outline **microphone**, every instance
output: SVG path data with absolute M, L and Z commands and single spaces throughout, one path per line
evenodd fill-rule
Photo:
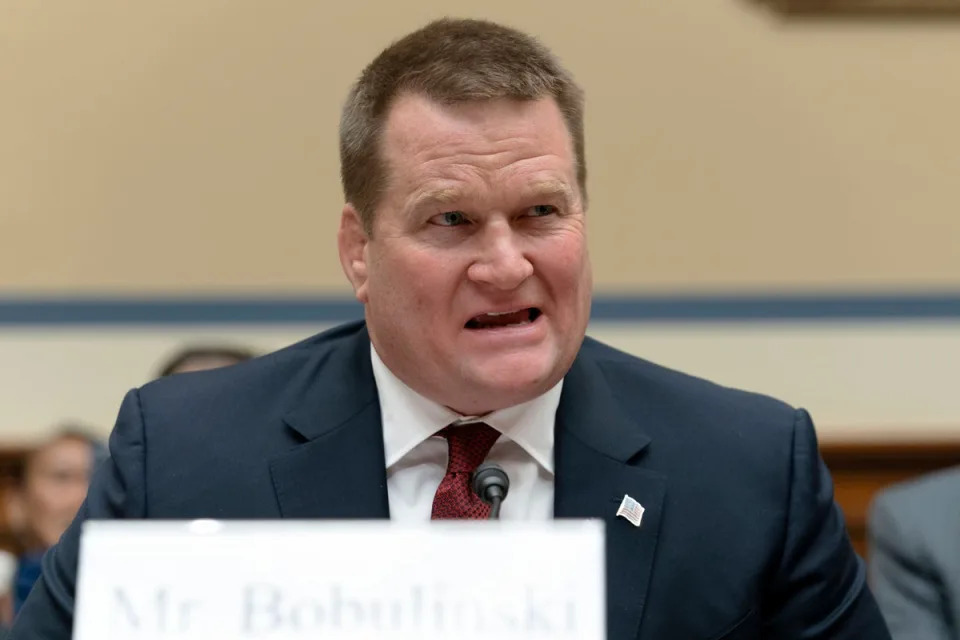
M 471 487 L 474 493 L 484 502 L 491 505 L 489 519 L 499 519 L 499 515 L 501 503 L 506 497 L 509 489 L 509 479 L 505 471 L 498 465 L 494 463 L 482 463 L 471 476 Z

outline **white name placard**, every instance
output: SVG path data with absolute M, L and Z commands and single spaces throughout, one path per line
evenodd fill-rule
M 192 639 L 335 640 L 425 640 L 457 638 L 461 640 L 605 640 L 604 547 L 601 521 L 555 521 L 539 523 L 457 522 L 406 524 L 388 522 L 274 521 L 248 522 L 201 520 L 190 522 L 152 521 L 93 521 L 85 523 L 81 544 L 74 640 L 121 638 L 128 640 Z

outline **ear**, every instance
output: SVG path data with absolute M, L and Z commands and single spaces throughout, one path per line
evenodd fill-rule
M 357 300 L 365 304 L 367 300 L 367 257 L 366 250 L 369 240 L 359 213 L 352 204 L 346 203 L 342 211 L 341 220 L 338 235 L 338 245 L 340 261 L 345 274 L 353 286 Z

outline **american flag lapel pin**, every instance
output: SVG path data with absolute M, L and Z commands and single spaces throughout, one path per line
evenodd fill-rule
M 640 526 L 645 509 L 641 504 L 627 494 L 625 494 L 621 503 L 617 511 L 616 515 L 624 518 L 630 522 L 636 527 Z

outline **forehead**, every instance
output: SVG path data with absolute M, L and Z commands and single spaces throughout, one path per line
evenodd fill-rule
M 29 458 L 27 472 L 46 469 L 51 466 L 56 465 L 79 463 L 84 464 L 92 459 L 92 452 L 90 444 L 82 439 L 70 437 L 64 437 L 55 440 L 44 445 Z
M 422 95 L 409 93 L 399 96 L 388 113 L 383 136 L 382 149 L 388 172 L 388 186 L 410 188 L 425 180 L 487 173 L 489 178 L 499 173 L 539 173 L 539 180 L 550 180 L 573 184 L 576 175 L 572 140 L 559 107 L 552 98 L 533 100 L 496 99 L 449 104 L 442 104 Z

